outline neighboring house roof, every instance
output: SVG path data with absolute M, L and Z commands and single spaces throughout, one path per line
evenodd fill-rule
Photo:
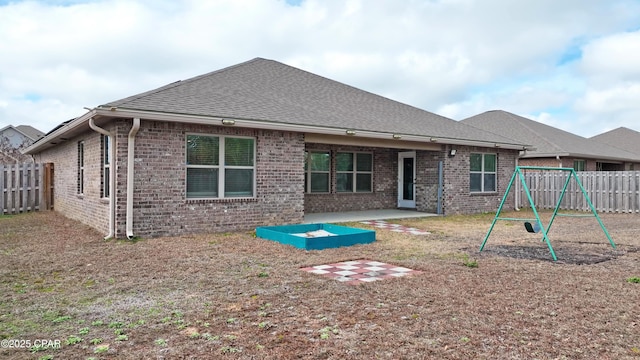
M 640 156 L 621 149 L 597 142 L 588 139 L 560 129 L 520 116 L 501 110 L 488 111 L 460 121 L 463 123 L 513 139 L 514 141 L 527 143 L 532 145 L 533 149 L 527 151 L 520 157 L 527 158 L 554 157 L 574 157 L 605 160 L 640 162 Z
M 15 126 L 9 125 L 1 129 L 0 128 L 0 133 L 2 133 L 6 130 L 9 129 L 13 129 L 25 136 L 33 141 L 37 140 L 44 136 L 45 134 L 41 131 L 29 125 L 21 125 Z
M 0 130 L 0 163 L 9 161 L 10 162 L 30 161 L 31 157 L 22 154 L 20 150 L 30 145 L 39 138 L 37 133 L 44 134 L 31 126 L 25 125 L 16 126 L 8 125 L 1 129 Z
M 294 129 L 298 127 L 301 131 L 312 132 L 324 129 L 340 129 L 339 134 L 345 135 L 345 129 L 355 129 L 358 135 L 375 137 L 373 133 L 388 134 L 399 134 L 405 139 L 415 136 L 414 141 L 435 141 L 444 143 L 492 146 L 497 144 L 506 148 L 522 149 L 526 144 L 493 133 L 482 131 L 451 119 L 362 90 L 276 61 L 258 58 L 183 81 L 178 81 L 156 89 L 102 105 L 54 131 L 47 138 L 62 138 L 62 134 L 98 115 L 106 117 L 129 117 L 136 116 L 151 119 L 168 119 L 168 113 L 187 122 L 199 118 L 201 124 L 209 118 L 211 124 L 220 124 L 219 118 L 235 119 L 237 123 L 258 124 L 264 128 L 283 129 Z M 41 146 L 37 144 L 26 151 L 36 151 Z
M 624 127 L 619 127 L 619 128 L 594 136 L 589 139 L 612 146 L 640 156 L 640 132 Z
M 37 140 L 45 135 L 45 133 L 29 125 L 19 125 L 15 128 L 33 140 Z

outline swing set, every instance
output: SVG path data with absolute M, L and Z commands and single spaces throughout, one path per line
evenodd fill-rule
M 607 230 L 598 215 L 596 210 L 573 168 L 538 167 L 536 166 L 516 166 L 515 170 L 508 185 L 502 200 L 491 225 L 478 251 L 482 251 L 495 225 L 498 220 L 515 221 L 524 221 L 524 225 L 527 232 L 534 233 L 542 232 L 542 240 L 546 242 L 554 261 L 558 260 L 549 239 L 548 234 L 554 221 L 557 216 L 574 217 L 595 217 L 614 250 L 616 246 Z M 525 178 L 523 170 L 539 170 L 560 171 L 569 173 L 563 187 L 552 215 L 546 228 L 541 220 Z M 534 215 L 536 219 L 499 217 L 512 186 L 516 180 L 516 176 L 519 178 L 525 192 Z M 591 214 L 562 214 L 558 212 L 563 199 L 571 179 L 574 179 L 586 200 L 591 210 Z

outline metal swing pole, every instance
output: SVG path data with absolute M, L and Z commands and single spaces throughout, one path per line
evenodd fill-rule
M 557 261 L 557 258 L 549 239 L 547 233 L 548 228 L 550 228 L 551 224 L 550 222 L 546 230 L 540 219 L 539 214 L 536 208 L 528 187 L 526 184 L 526 181 L 523 175 L 518 168 L 518 173 L 520 174 L 520 178 L 531 207 L 537 221 L 540 225 L 540 229 L 543 235 L 543 239 L 546 243 L 554 261 Z
M 520 171 L 518 166 L 513 174 L 510 180 L 502 200 L 499 206 L 495 216 L 489 229 L 478 251 L 482 251 L 495 225 L 498 219 L 505 202 L 507 198 L 517 173 Z
M 577 176 L 576 172 L 572 168 L 572 174 L 575 178 L 576 182 L 581 190 L 588 203 L 593 214 L 596 218 L 600 226 L 607 238 L 612 247 L 616 250 L 616 246 L 610 235 L 601 220 L 595 208 L 582 184 Z

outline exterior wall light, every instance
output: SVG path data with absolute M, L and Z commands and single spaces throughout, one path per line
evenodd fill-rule
M 398 134 L 394 134 L 393 133 L 392 138 L 397 140 L 402 138 L 402 135 Z
M 348 129 L 347 131 L 346 129 L 346 134 L 350 136 L 352 136 L 356 135 L 356 131 L 352 129 Z
M 456 155 L 457 151 L 456 149 L 451 149 L 449 153 L 449 156 L 452 157 Z
M 221 123 L 224 125 L 230 126 L 235 125 L 235 120 L 231 119 L 222 119 Z

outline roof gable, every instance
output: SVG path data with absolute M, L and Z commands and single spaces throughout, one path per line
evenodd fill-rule
M 640 156 L 640 132 L 625 127 L 621 127 L 592 137 L 591 140 L 606 144 L 635 154 Z
M 46 135 L 42 132 L 29 125 L 21 125 L 15 126 L 9 125 L 1 129 L 0 128 L 0 133 L 3 133 L 7 131 L 12 129 L 29 139 L 34 141 Z
M 494 110 L 482 113 L 463 120 L 462 122 L 486 131 L 490 131 L 517 141 L 530 143 L 536 149 L 527 151 L 528 157 L 571 156 L 600 159 L 639 161 L 640 156 L 602 143 L 596 142 L 572 133 L 520 116 L 501 110 Z

